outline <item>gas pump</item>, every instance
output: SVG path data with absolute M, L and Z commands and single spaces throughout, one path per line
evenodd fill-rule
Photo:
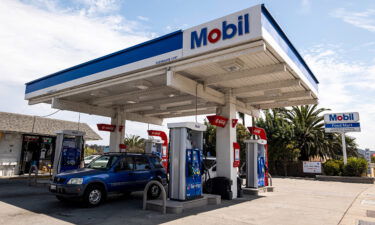
M 163 142 L 162 140 L 152 139 L 149 139 L 145 140 L 145 153 L 152 154 L 154 154 L 160 157 L 161 159 L 162 155 L 162 148 Z
M 246 174 L 246 187 L 251 188 L 257 188 L 266 186 L 265 179 L 266 168 L 265 166 L 266 158 L 266 154 L 265 147 L 268 141 L 261 139 L 253 139 L 249 140 L 245 140 L 246 146 L 246 167 L 247 165 Z
M 160 137 L 162 141 L 161 150 L 162 151 L 158 151 L 161 153 L 160 156 L 162 158 L 162 162 L 165 169 L 168 171 L 168 138 L 165 132 L 164 131 L 154 130 L 148 130 L 148 135 L 151 136 L 155 136 Z
M 57 132 L 56 144 L 54 160 L 53 165 L 53 176 L 59 173 L 80 168 L 83 157 L 84 138 L 85 132 L 72 130 L 63 130 Z
M 186 122 L 182 123 L 171 123 L 167 125 L 170 130 L 170 142 L 169 167 L 170 171 L 169 190 L 169 198 L 173 200 L 188 200 L 198 198 L 202 196 L 202 171 L 203 149 L 203 132 L 207 129 L 205 125 L 192 122 Z

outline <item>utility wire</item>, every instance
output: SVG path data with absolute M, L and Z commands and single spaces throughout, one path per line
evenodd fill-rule
M 43 117 L 48 117 L 55 114 L 60 111 L 62 111 L 60 109 L 50 114 L 43 116 L 39 116 L 42 117 L 45 118 Z

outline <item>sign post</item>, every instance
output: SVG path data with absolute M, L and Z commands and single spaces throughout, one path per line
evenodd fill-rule
M 345 133 L 350 132 L 360 132 L 359 113 L 357 112 L 351 112 L 347 113 L 341 113 L 325 114 L 324 117 L 325 127 L 325 131 L 331 133 L 338 132 L 336 133 L 341 133 L 342 142 L 343 160 L 343 161 L 346 166 L 347 162 L 347 157 L 346 146 Z
M 342 139 L 342 143 L 343 157 L 343 161 L 346 166 L 347 162 L 347 156 L 346 147 L 345 132 L 343 132 L 341 133 Z

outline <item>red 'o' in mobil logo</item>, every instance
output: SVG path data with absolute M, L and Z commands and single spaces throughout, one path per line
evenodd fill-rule
M 249 14 L 246 14 L 238 16 L 237 21 L 237 25 L 228 22 L 223 20 L 221 29 L 217 28 L 212 29 L 208 32 L 208 27 L 201 28 L 199 35 L 197 31 L 191 32 L 191 49 L 199 48 L 199 47 L 207 45 L 207 41 L 212 44 L 216 43 L 220 40 L 230 39 L 237 35 L 241 36 L 244 34 L 248 34 L 250 31 Z

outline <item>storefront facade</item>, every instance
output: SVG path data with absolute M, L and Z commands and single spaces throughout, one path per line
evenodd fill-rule
M 31 165 L 37 165 L 40 171 L 47 172 L 52 168 L 56 137 L 55 132 L 59 130 L 74 130 L 78 129 L 78 124 L 74 122 L 37 117 L 11 113 L 0 112 L 0 176 L 10 176 L 28 173 L 30 169 Z M 94 132 L 88 125 L 80 122 L 79 129 L 87 133 L 85 140 L 97 140 L 101 139 L 99 135 Z

